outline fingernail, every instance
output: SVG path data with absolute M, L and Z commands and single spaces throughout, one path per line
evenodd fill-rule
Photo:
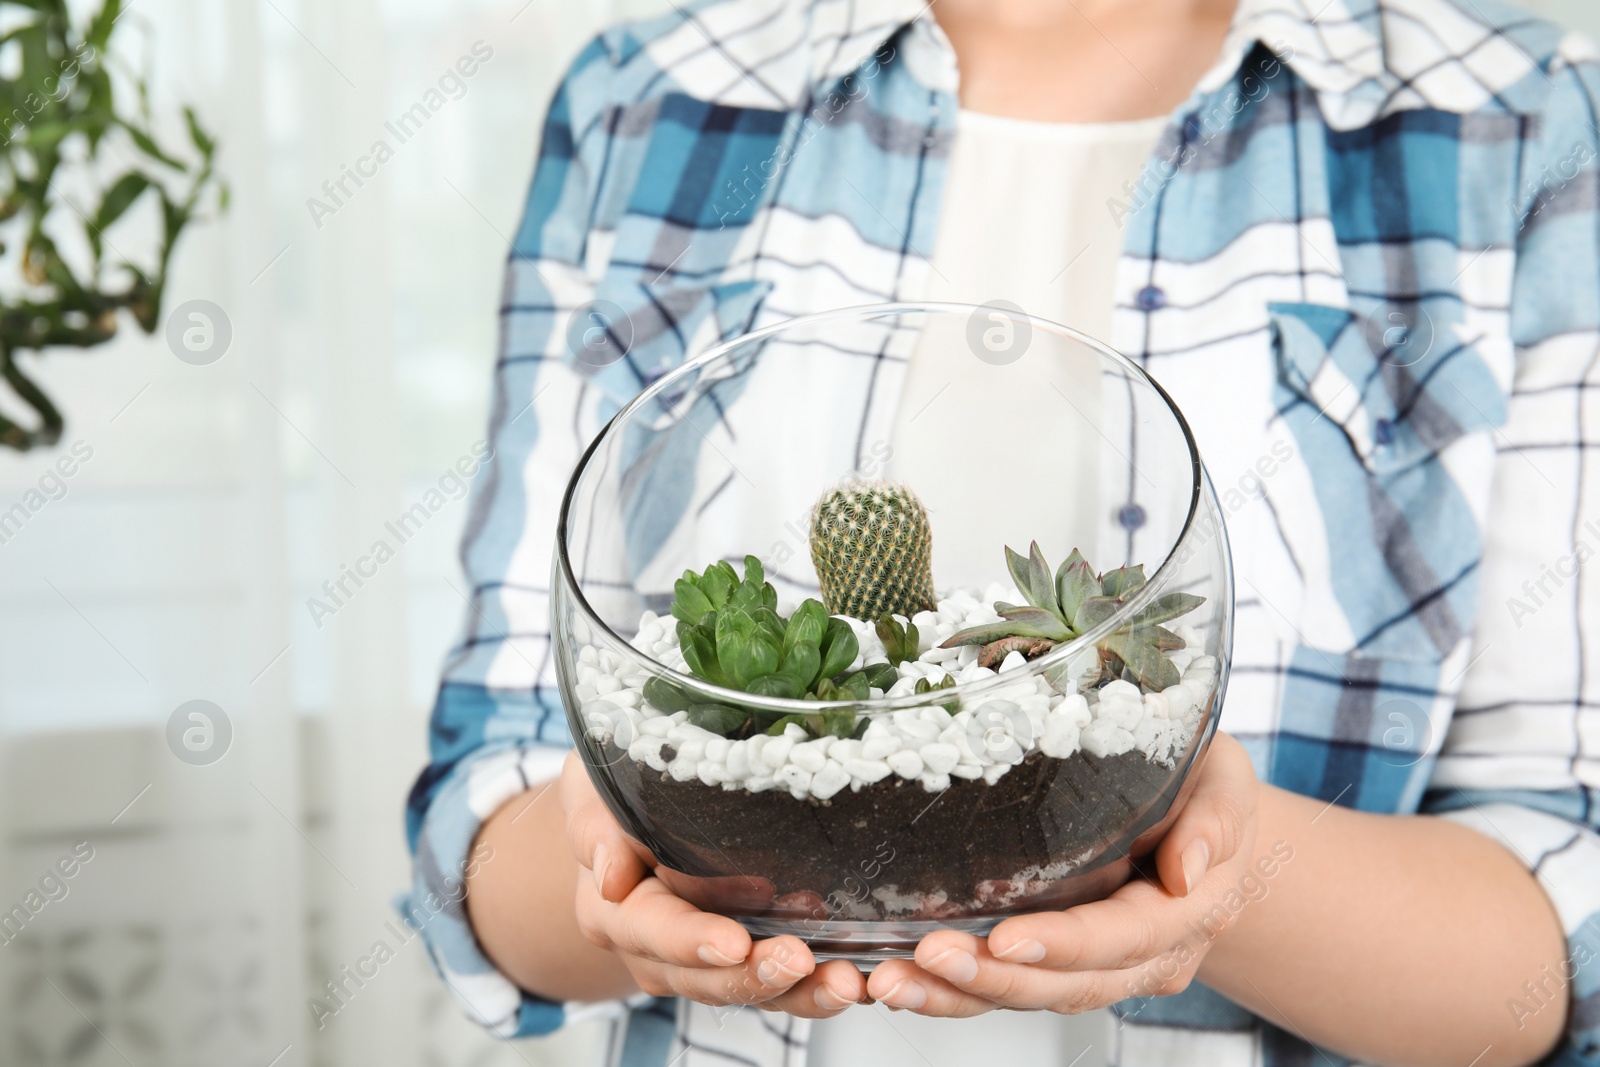
M 829 986 L 822 985 L 817 987 L 814 993 L 814 1000 L 818 1008 L 824 1011 L 832 1012 L 839 1011 L 851 1005 L 852 1001 L 842 997 Z
M 605 899 L 604 882 L 610 863 L 607 847 L 603 843 L 597 845 L 594 852 L 593 861 L 594 865 L 593 869 L 596 887 L 602 898 Z
M 1008 948 L 1000 951 L 991 950 L 996 958 L 1013 963 L 1031 964 L 1041 961 L 1045 955 L 1045 947 L 1036 940 L 1024 938 Z
M 926 1002 L 927 994 L 921 985 L 909 979 L 904 979 L 881 999 L 891 1007 L 915 1010 L 921 1008 Z
M 729 956 L 710 944 L 702 944 L 697 950 L 697 955 L 701 960 L 709 965 L 723 967 L 734 965 L 742 961 Z
M 1209 865 L 1210 854 L 1209 845 L 1204 839 L 1193 841 L 1183 852 L 1181 864 L 1186 886 L 1186 895 L 1192 891 L 1207 872 Z
M 929 960 L 928 968 L 950 981 L 959 985 L 969 983 L 977 977 L 978 965 L 974 955 L 957 948 L 950 948 Z
M 804 977 L 803 973 L 792 969 L 773 958 L 768 958 L 758 965 L 757 976 L 762 983 L 770 985 L 779 983 L 790 984 Z

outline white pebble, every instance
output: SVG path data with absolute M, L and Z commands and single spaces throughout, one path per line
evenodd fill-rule
M 798 767 L 809 773 L 814 774 L 822 769 L 827 760 L 826 747 L 819 741 L 812 741 L 796 745 L 791 751 L 789 758 L 791 765 Z
M 1080 740 L 1083 749 L 1098 757 L 1125 754 L 1134 747 L 1134 736 L 1129 730 L 1115 726 L 1103 719 L 1098 719 L 1081 731 Z
M 784 765 L 788 758 L 790 752 L 795 746 L 795 740 L 786 734 L 783 736 L 772 738 L 762 750 L 760 756 L 761 762 L 770 768 L 776 769 Z
M 970 780 L 975 780 L 983 775 L 984 768 L 982 764 L 974 762 L 962 762 L 957 764 L 949 771 L 950 775 Z
M 642 701 L 642 696 L 638 691 L 624 688 L 610 694 L 610 699 L 618 705 L 631 708 L 638 707 Z
M 838 739 L 828 751 L 828 756 L 842 764 L 859 756 L 861 750 L 862 742 L 854 739 Z
M 1118 679 L 1109 683 L 1099 690 L 1100 700 L 1132 699 L 1137 700 L 1143 696 L 1138 687 L 1126 681 Z
M 1169 703 L 1163 692 L 1151 692 L 1144 695 L 1144 705 L 1148 716 L 1160 720 L 1166 720 L 1169 716 Z
M 580 683 L 575 688 L 575 692 L 580 704 L 586 704 L 596 699 L 599 695 L 598 690 L 591 684 Z
M 892 772 L 888 763 L 880 760 L 856 758 L 844 761 L 843 766 L 852 778 L 868 783 L 874 783 L 882 779 Z
M 1145 706 L 1142 700 L 1115 699 L 1111 700 L 1102 699 L 1096 710 L 1095 720 L 1126 731 L 1136 725 L 1145 714 Z
M 1025 668 L 1027 661 L 1025 657 L 1020 651 L 1013 650 L 1006 655 L 999 668 L 1000 673 Z
M 676 757 L 667 767 L 668 774 L 676 781 L 685 782 L 695 778 L 698 770 L 697 761 L 691 761 Z
M 579 663 L 589 665 L 593 665 L 598 662 L 597 651 L 593 645 L 584 645 L 580 650 L 578 656 Z
M 863 740 L 860 757 L 867 760 L 880 760 L 899 750 L 902 744 L 898 737 L 890 735 Z
M 924 772 L 924 763 L 921 757 L 916 751 L 908 750 L 903 750 L 892 753 L 888 756 L 886 761 L 893 772 L 904 779 L 913 779 L 918 777 Z
M 961 752 L 954 744 L 935 742 L 920 747 L 920 755 L 928 771 L 935 774 L 945 774 L 950 772 L 960 760 Z
M 655 766 L 660 760 L 659 752 L 665 740 L 658 737 L 642 736 L 636 738 L 628 747 L 628 756 L 637 761 L 643 761 L 658 770 L 665 768 L 663 762 L 660 768 Z
M 1039 746 L 1043 754 L 1052 758 L 1062 759 L 1067 758 L 1077 752 L 1080 746 L 1080 729 L 1069 717 L 1051 714 Z
M 773 788 L 776 779 L 769 775 L 757 775 L 749 778 L 745 781 L 745 788 L 754 793 L 759 793 Z
M 805 793 L 811 789 L 814 774 L 792 763 L 780 768 L 774 776 L 778 783 L 789 788 L 793 792 Z
M 822 769 L 814 774 L 811 784 L 812 795 L 820 799 L 829 799 L 851 782 L 851 775 L 841 764 L 829 759 Z
M 678 759 L 690 761 L 697 764 L 701 759 L 705 758 L 706 742 L 702 740 L 694 739 L 684 741 L 677 746 Z
M 702 759 L 697 766 L 697 778 L 708 786 L 718 786 L 727 780 L 726 769 L 722 764 L 708 759 Z
M 725 737 L 715 737 L 705 742 L 705 758 L 720 763 L 725 763 L 729 751 L 734 743 Z
M 791 722 L 785 725 L 784 731 L 782 736 L 796 743 L 802 742 L 809 736 L 805 728 L 796 723 Z
M 1064 698 L 1058 706 L 1052 711 L 1052 715 L 1058 715 L 1066 717 L 1081 729 L 1092 721 L 1093 717 L 1087 701 L 1083 695 L 1075 693 Z
M 612 675 L 602 675 L 596 678 L 594 685 L 597 692 L 602 695 L 608 695 L 617 692 L 621 687 L 621 683 Z
M 672 720 L 666 716 L 643 717 L 638 725 L 639 731 L 644 734 L 665 739 L 674 726 Z
M 950 776 L 946 773 L 924 773 L 919 780 L 924 789 L 930 792 L 941 792 L 950 786 Z
M 742 740 L 731 743 L 726 754 L 726 762 L 728 775 L 732 779 L 741 779 L 749 776 L 751 768 L 751 750 L 747 741 Z

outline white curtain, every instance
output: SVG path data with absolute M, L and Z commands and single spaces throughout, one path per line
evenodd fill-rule
M 424 761 L 425 724 L 438 666 L 464 611 L 454 547 L 466 510 L 450 470 L 483 434 L 501 268 L 521 210 L 544 108 L 562 68 L 602 23 L 666 7 L 554 0 L 134 0 L 118 28 L 117 49 L 153 75 L 160 114 L 192 101 L 219 139 L 233 206 L 180 244 L 168 307 L 201 298 L 220 306 L 233 331 L 227 354 L 211 365 L 192 366 L 126 321 L 118 342 L 90 353 L 56 352 L 31 364 L 69 418 L 60 448 L 0 457 L 0 512 L 22 500 L 75 444 L 88 456 L 0 546 L 0 910 L 22 905 L 27 921 L 0 932 L 0 1064 L 17 1065 L 583 1064 L 596 1057 L 597 1031 L 505 1046 L 460 1019 L 426 965 L 420 943 L 400 941 L 389 897 L 408 880 L 401 817 L 404 792 Z M 192 699 L 215 703 L 234 732 L 224 757 L 205 766 L 180 761 L 167 741 L 168 718 Z M 323 591 L 383 539 L 396 555 L 336 600 Z M 403 543 L 384 526 L 441 484 L 445 503 Z M 149 219 L 111 234 L 134 245 Z
M 13 934 L 0 925 L 0 1062 L 9 1065 L 576 1065 L 596 1061 L 598 1033 L 581 1027 L 554 1040 L 497 1044 L 460 1019 L 427 969 L 419 943 L 398 940 L 388 897 L 407 880 L 400 803 L 424 756 L 424 729 L 437 667 L 464 609 L 454 550 L 465 506 L 452 498 L 402 545 L 384 526 L 437 485 L 482 435 L 502 263 L 520 213 L 544 107 L 562 67 L 601 23 L 667 9 L 667 0 L 134 0 L 118 43 L 154 73 L 158 112 L 192 100 L 219 137 L 234 204 L 226 216 L 184 238 L 168 304 L 212 300 L 232 324 L 232 347 L 214 364 L 193 367 L 132 327 L 104 350 L 52 353 L 34 366 L 70 419 L 61 448 L 21 456 L 0 451 L 0 513 L 22 500 L 75 444 L 90 454 L 0 546 L 0 918 L 20 904 L 28 917 Z M 221 707 L 234 732 L 225 756 L 206 766 L 181 761 L 167 741 L 168 718 L 192 699 Z M 335 602 L 323 591 L 382 539 L 397 555 Z M 1588 0 L 1547 0 L 1536 7 L 1594 32 L 1600 15 Z M 446 101 L 403 140 L 388 128 L 433 89 Z M 344 985 L 343 1005 L 325 994 L 328 981 Z M 393 157 L 363 163 L 382 140 Z M 395 951 L 392 961 L 374 961 L 377 942 Z M 472 77 L 447 78 L 467 58 Z M 343 168 L 370 172 L 358 187 Z

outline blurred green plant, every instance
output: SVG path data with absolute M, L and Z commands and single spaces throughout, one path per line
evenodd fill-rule
M 180 151 L 163 146 L 155 132 L 146 77 L 116 64 L 108 48 L 125 6 L 121 0 L 107 0 L 86 18 L 74 21 L 64 0 L 0 0 L 0 185 L 0 376 L 37 417 L 31 429 L 0 413 L 0 445 L 19 450 L 56 443 L 65 425 L 59 409 L 18 365 L 18 354 L 60 347 L 93 348 L 114 338 L 120 312 L 125 310 L 147 334 L 157 330 L 172 252 L 183 230 L 196 219 L 208 190 L 215 190 L 217 210 L 227 209 L 227 187 L 214 173 L 215 142 L 188 106 L 183 109 L 188 144 Z M 159 200 L 161 241 L 142 264 L 131 261 L 104 234 L 142 199 Z M 69 200 L 57 181 L 70 171 L 73 185 L 89 184 L 99 200 L 92 208 Z

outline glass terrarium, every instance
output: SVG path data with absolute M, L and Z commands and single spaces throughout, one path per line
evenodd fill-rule
M 923 934 L 949 926 L 983 934 L 1004 916 L 1098 900 L 1124 883 L 1178 813 L 1215 729 L 1232 647 L 1233 582 L 1222 513 L 1187 423 L 1165 392 L 1138 365 L 1080 333 L 1005 306 L 881 304 L 792 319 L 718 345 L 660 378 L 619 411 L 581 458 L 562 504 L 552 586 L 556 665 L 572 731 L 592 779 L 620 823 L 659 858 L 658 876 L 687 901 L 738 920 L 757 936 L 796 933 L 822 958 L 878 959 L 909 954 Z

